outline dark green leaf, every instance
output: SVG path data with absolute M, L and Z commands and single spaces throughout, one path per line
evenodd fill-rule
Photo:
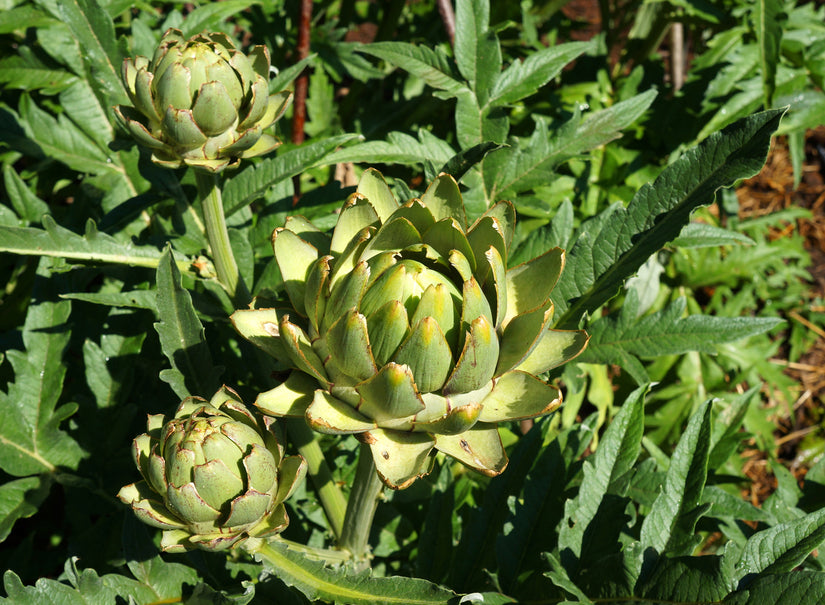
M 217 390 L 219 371 L 213 366 L 211 356 L 205 338 L 204 329 L 193 308 L 190 294 L 182 287 L 180 274 L 172 258 L 171 248 L 167 247 L 164 251 L 157 269 L 157 305 L 159 321 L 153 324 L 159 336 L 162 350 L 170 362 L 172 369 L 161 372 L 161 378 L 170 384 L 177 395 L 182 398 L 192 395 L 208 398 Z
M 441 168 L 440 173 L 446 173 L 451 175 L 458 181 L 474 166 L 481 162 L 489 153 L 505 148 L 507 146 L 494 143 L 490 141 L 476 145 L 468 149 L 463 150 L 454 156 Z
M 740 588 L 748 586 L 756 578 L 775 574 L 788 573 L 803 562 L 806 557 L 825 540 L 825 509 L 821 509 L 802 518 L 775 526 L 755 533 L 747 542 L 740 558 L 736 565 L 736 579 L 740 581 Z
M 564 67 L 569 63 L 592 48 L 592 44 L 588 42 L 573 42 L 569 43 L 553 45 L 530 54 L 522 61 L 515 61 L 500 73 L 493 86 L 486 104 L 488 106 L 511 104 L 535 93 L 552 79 L 559 75 Z
M 694 527 L 703 509 L 701 505 L 703 489 L 707 478 L 707 465 L 710 443 L 710 416 L 711 404 L 708 400 L 692 416 L 674 451 L 662 490 L 641 526 L 640 545 L 647 562 L 651 560 L 646 552 L 650 549 L 659 555 L 671 555 L 690 554 L 695 544 Z
M 374 56 L 403 69 L 417 76 L 434 88 L 445 91 L 454 95 L 462 90 L 466 90 L 466 86 L 459 78 L 446 55 L 437 46 L 434 50 L 425 46 L 417 46 L 412 44 L 400 42 L 378 42 L 360 46 L 357 51 Z
M 67 323 L 72 305 L 69 301 L 52 302 L 45 300 L 30 306 L 23 327 L 23 343 L 26 351 L 9 350 L 6 355 L 14 370 L 14 381 L 8 385 L 6 394 L 0 391 L 0 468 L 14 476 L 21 476 L 56 472 L 59 467 L 76 468 L 84 453 L 75 440 L 58 427 L 65 420 L 74 414 L 77 406 L 72 404 L 55 407 L 62 392 L 66 368 L 61 357 L 71 334 Z
M 734 231 L 699 222 L 690 222 L 682 230 L 679 236 L 670 243 L 674 246 L 685 248 L 715 247 L 722 245 L 744 244 L 751 245 L 755 243 L 753 239 L 741 233 Z
M 95 0 L 66 0 L 58 3 L 58 8 L 63 21 L 68 25 L 85 52 L 84 57 L 88 62 L 89 73 L 111 105 L 126 102 L 127 98 L 125 90 L 120 78 L 120 71 L 122 58 L 118 49 L 113 20 Z
M 586 223 L 567 258 L 565 271 L 553 292 L 553 300 L 560 315 L 558 327 L 575 327 L 582 316 L 593 311 L 616 294 L 624 281 L 636 271 L 648 257 L 677 235 L 689 220 L 691 212 L 698 206 L 711 203 L 717 190 L 756 173 L 764 163 L 772 135 L 784 111 L 773 110 L 757 114 L 739 121 L 690 150 L 670 166 L 650 185 L 646 185 L 636 195 L 627 208 L 610 206 L 611 220 Z
M 250 166 L 230 179 L 224 186 L 223 200 L 226 216 L 230 216 L 245 206 L 266 194 L 271 187 L 284 180 L 301 173 L 321 163 L 330 152 L 352 140 L 359 138 L 358 135 L 346 134 L 323 139 L 305 144 Z
M 597 147 L 619 137 L 622 131 L 641 117 L 656 97 L 656 90 L 651 90 L 604 109 L 593 112 L 582 117 L 577 113 L 559 129 L 551 133 L 546 119 L 535 117 L 536 127 L 532 136 L 528 139 L 518 141 L 510 152 L 503 152 L 495 158 L 502 166 L 487 178 L 487 186 L 490 198 L 514 197 L 519 193 L 545 184 L 555 177 L 554 169 L 561 163 L 583 152 Z M 508 157 L 504 164 L 505 153 Z
M 582 564 L 588 557 L 592 560 L 605 554 L 615 546 L 603 543 L 605 536 L 593 531 L 595 527 L 594 521 L 601 510 L 603 501 L 609 492 L 614 492 L 616 481 L 632 468 L 641 450 L 641 442 L 644 426 L 644 396 L 646 389 L 641 388 L 634 391 L 624 402 L 619 412 L 608 427 L 595 452 L 585 460 L 583 467 L 583 479 L 576 496 L 565 503 L 565 517 L 560 526 L 558 541 L 563 561 L 567 569 L 576 564 Z M 612 517 L 613 525 L 617 530 L 621 528 L 618 518 Z
M 10 534 L 14 524 L 17 520 L 30 517 L 36 513 L 39 507 L 48 494 L 51 482 L 43 476 L 32 476 L 10 481 L 0 486 L 0 542 L 4 541 Z
M 799 571 L 798 572 L 773 574 L 760 577 L 744 590 L 733 593 L 722 603 L 726 605 L 765 605 L 770 604 L 819 605 L 825 600 L 825 572 Z
M 764 92 L 764 108 L 770 108 L 773 104 L 773 99 L 776 87 L 776 73 L 780 55 L 780 50 L 783 31 L 783 24 L 786 19 L 781 0 L 757 0 L 754 10 L 754 22 L 759 51 Z
M 501 51 L 498 39 L 494 32 L 489 30 L 490 9 L 488 0 L 458 0 L 456 4 L 456 13 L 454 50 L 456 65 L 481 105 L 485 104 L 493 84 L 498 77 L 501 70 Z

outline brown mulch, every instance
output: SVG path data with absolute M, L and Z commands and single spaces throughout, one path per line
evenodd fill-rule
M 789 236 L 796 231 L 804 237 L 806 248 L 811 257 L 811 299 L 819 306 L 825 298 L 825 126 L 808 133 L 801 181 L 796 188 L 786 140 L 780 138 L 775 141 L 763 170 L 756 176 L 744 182 L 737 191 L 741 218 L 763 216 L 791 207 L 803 207 L 811 211 L 812 216 L 773 229 L 769 235 L 773 239 Z M 808 469 L 798 450 L 805 437 L 813 432 L 822 431 L 820 420 L 825 400 L 825 326 L 815 324 L 793 310 L 786 319 L 800 323 L 818 337 L 812 347 L 796 362 L 777 360 L 785 365 L 785 372 L 799 383 L 798 400 L 780 405 L 776 402 L 767 402 L 778 410 L 776 443 L 780 458 L 801 481 Z M 753 482 L 744 495 L 755 504 L 761 503 L 776 488 L 776 481 L 768 466 L 764 453 L 755 448 L 742 453 L 746 459 L 744 472 Z M 825 310 L 822 306 L 817 311 Z

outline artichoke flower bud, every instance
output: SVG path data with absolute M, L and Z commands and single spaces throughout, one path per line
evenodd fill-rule
M 164 35 L 151 60 L 141 56 L 125 59 L 121 73 L 133 106 L 115 106 L 115 115 L 118 121 L 139 143 L 152 151 L 152 161 L 173 169 L 185 165 L 216 173 L 224 169 L 237 167 L 241 159 L 263 155 L 281 144 L 275 137 L 265 132 L 284 112 L 293 98 L 288 90 L 269 95 L 270 56 L 266 46 L 254 46 L 247 56 L 237 49 L 231 39 L 221 33 L 198 34 L 186 40 L 178 29 L 170 29 Z
M 254 414 L 242 404 L 237 394 L 224 386 L 208 401 L 194 396 L 182 401 L 173 419 L 166 421 L 162 415 L 149 415 L 148 432 L 137 437 L 133 443 L 133 456 L 144 480 L 123 487 L 117 495 L 124 503 L 129 504 L 140 519 L 150 525 L 164 530 L 161 545 L 164 551 L 179 552 L 189 549 L 221 550 L 277 535 L 288 525 L 288 518 L 283 504 L 304 476 L 307 465 L 301 456 L 284 457 L 284 449 L 273 419 Z
M 420 198 L 399 204 L 378 171 L 368 170 L 343 208 L 330 238 L 302 217 L 291 217 L 273 235 L 273 247 L 290 303 L 286 308 L 254 308 L 234 312 L 232 320 L 240 334 L 294 369 L 283 384 L 259 395 L 255 405 L 272 416 L 304 416 L 311 427 L 322 433 L 353 434 L 370 446 L 378 473 L 389 488 L 401 489 L 429 471 L 432 450 L 440 451 L 491 477 L 504 471 L 507 461 L 496 424 L 552 413 L 563 401 L 560 391 L 537 376 L 572 359 L 584 350 L 589 336 L 583 331 L 552 330 L 553 307 L 550 296 L 564 265 L 564 250 L 555 248 L 527 262 L 508 267 L 508 256 L 515 225 L 515 210 L 511 202 L 498 202 L 468 227 L 459 186 L 447 173 L 439 176 Z

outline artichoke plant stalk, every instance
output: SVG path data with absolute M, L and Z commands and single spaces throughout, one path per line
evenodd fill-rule
M 349 551 L 357 560 L 366 561 L 368 553 L 368 539 L 374 516 L 383 487 L 383 483 L 377 472 L 371 451 L 370 445 L 361 443 L 359 451 L 358 464 L 352 490 L 349 497 L 342 535 L 339 543 L 340 547 Z
M 218 279 L 227 291 L 233 302 L 238 306 L 248 303 L 250 296 L 247 288 L 239 272 L 230 243 L 225 218 L 219 181 L 219 176 L 213 173 L 195 169 L 195 173 L 198 192 L 201 203 L 207 237 L 211 251 Z

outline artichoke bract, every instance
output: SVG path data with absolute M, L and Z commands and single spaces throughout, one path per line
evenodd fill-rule
M 288 90 L 269 95 L 270 56 L 266 46 L 254 46 L 247 55 L 237 49 L 231 39 L 223 33 L 199 34 L 185 40 L 179 30 L 170 29 L 164 35 L 151 60 L 141 56 L 125 59 L 121 73 L 133 106 L 115 106 L 115 116 L 139 143 L 151 150 L 153 162 L 171 169 L 186 165 L 212 172 L 237 166 L 242 158 L 254 157 L 269 152 L 280 144 L 275 137 L 264 132 L 284 113 L 292 97 Z
M 235 392 L 224 386 L 208 401 L 194 396 L 182 401 L 174 417 L 166 422 L 163 415 L 148 415 L 148 432 L 137 437 L 133 443 L 134 458 L 144 480 L 123 487 L 118 494 L 119 499 L 131 506 L 138 517 L 149 525 L 163 529 L 161 546 L 164 551 L 178 552 L 190 549 L 221 550 L 240 545 L 244 541 L 268 538 L 280 533 L 289 523 L 284 503 L 306 473 L 306 464 L 301 456 L 284 456 L 284 449 L 272 418 L 260 417 L 244 406 Z
M 231 318 L 240 334 L 295 369 L 283 384 L 259 395 L 256 404 L 264 413 L 276 416 L 304 416 L 312 428 L 323 433 L 354 434 L 370 446 L 379 476 L 389 488 L 404 488 L 429 471 L 431 452 L 436 449 L 489 476 L 501 473 L 508 462 L 495 423 L 539 416 L 555 410 L 562 402 L 560 391 L 536 376 L 577 356 L 589 339 L 584 332 L 551 330 L 553 310 L 550 294 L 564 265 L 564 252 L 558 247 L 528 262 L 508 268 L 507 260 L 515 223 L 515 210 L 510 202 L 498 202 L 468 228 L 461 194 L 455 179 L 442 173 L 421 197 L 400 205 L 377 170 L 365 171 L 356 192 L 346 201 L 330 238 L 302 217 L 291 217 L 273 235 L 273 248 L 291 306 L 236 311 Z

